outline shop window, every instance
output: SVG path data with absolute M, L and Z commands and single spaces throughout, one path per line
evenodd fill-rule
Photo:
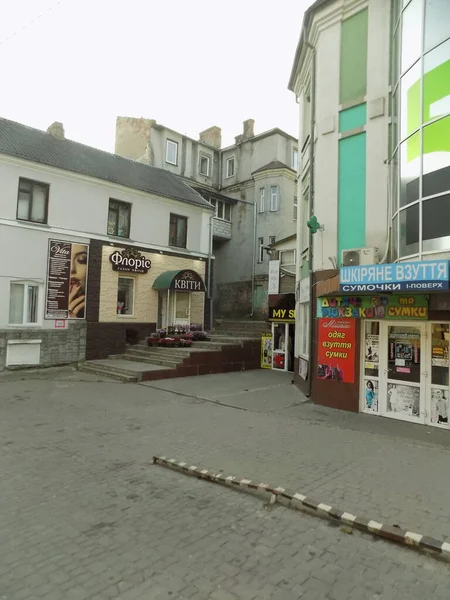
M 36 325 L 38 322 L 38 309 L 39 287 L 33 284 L 19 283 L 11 283 L 10 286 L 9 324 L 14 325 Z
M 399 239 L 400 237 L 399 244 L 400 244 L 399 251 L 401 257 L 417 254 L 419 250 L 419 202 L 399 212 Z
M 402 72 L 405 72 L 419 57 L 421 49 L 422 27 L 423 5 L 423 0 L 412 0 L 403 12 L 401 53 L 402 58 L 401 62 Z
M 364 366 L 363 393 L 364 411 L 371 413 L 379 413 L 379 379 L 380 341 L 380 323 L 377 321 L 364 321 Z
M 48 202 L 49 194 L 49 185 L 26 179 L 20 177 L 18 192 L 17 215 L 17 219 L 27 221 L 38 223 L 47 223 Z
M 133 316 L 134 310 L 135 280 L 131 278 L 119 277 L 118 280 L 117 307 L 117 314 L 120 315 Z
M 425 7 L 425 52 L 450 36 L 449 26 L 450 20 L 450 3 L 446 0 L 426 0 Z
M 431 381 L 432 385 L 449 386 L 449 354 L 450 328 L 449 324 L 433 323 L 431 325 L 432 330 L 431 357 L 432 372 Z
M 423 130 L 423 146 L 424 150 L 423 163 L 424 172 L 423 179 L 423 197 L 429 196 L 445 192 L 450 190 L 450 116 L 439 120 L 427 126 Z
M 442 239 L 450 236 L 450 194 L 436 197 L 427 200 L 422 203 L 422 227 L 423 251 L 441 250 L 448 247 L 447 243 L 442 244 Z
M 108 227 L 107 231 L 108 235 L 111 235 L 119 237 L 129 238 L 130 234 L 131 204 L 111 199 L 109 201 L 108 223 Z
M 171 213 L 170 216 L 169 239 L 169 246 L 183 248 L 187 248 L 187 217 L 182 216 Z

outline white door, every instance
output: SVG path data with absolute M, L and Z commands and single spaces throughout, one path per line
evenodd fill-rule
M 427 369 L 429 373 L 429 377 L 427 377 L 426 396 L 426 420 L 427 424 L 445 429 L 449 429 L 449 395 L 450 391 L 449 384 L 449 357 L 450 327 L 450 323 L 436 323 L 432 322 L 427 324 L 428 332 L 427 338 L 429 341 L 427 348 Z
M 380 413 L 384 416 L 419 423 L 425 423 L 427 412 L 425 396 L 427 372 L 426 368 L 427 358 L 425 339 L 425 323 L 394 321 L 385 321 L 380 323 L 381 327 L 380 343 L 380 395 Z
M 174 303 L 174 317 L 173 321 L 174 325 L 190 325 L 190 292 L 179 292 L 178 290 L 175 294 Z

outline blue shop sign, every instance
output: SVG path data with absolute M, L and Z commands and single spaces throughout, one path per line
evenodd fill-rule
M 407 291 L 411 292 L 440 291 L 449 289 L 449 260 L 412 262 L 345 267 L 340 268 L 340 292 L 386 292 Z

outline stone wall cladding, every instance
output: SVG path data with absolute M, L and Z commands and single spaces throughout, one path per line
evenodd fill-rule
M 38 339 L 42 340 L 41 347 L 40 366 L 45 367 L 76 363 L 85 360 L 86 354 L 86 336 L 87 326 L 85 320 L 70 322 L 68 328 L 63 330 L 39 329 L 0 330 L 0 370 L 6 369 L 6 360 L 7 344 L 8 340 L 29 340 Z

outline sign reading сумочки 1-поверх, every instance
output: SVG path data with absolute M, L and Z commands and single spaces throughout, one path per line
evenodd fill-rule
M 411 292 L 440 291 L 449 290 L 449 260 L 430 261 L 369 265 L 340 268 L 340 292 L 386 292 L 407 291 Z

